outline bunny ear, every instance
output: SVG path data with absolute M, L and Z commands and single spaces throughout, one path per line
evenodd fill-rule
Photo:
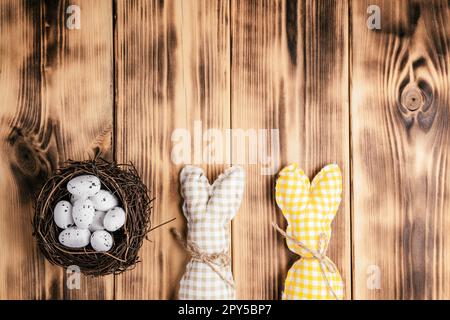
M 324 167 L 315 177 L 311 185 L 311 201 L 318 213 L 322 214 L 323 218 L 328 219 L 331 223 L 337 211 L 341 201 L 342 187 L 342 175 L 339 167 L 335 163 Z
M 181 194 L 184 199 L 183 208 L 183 212 L 186 218 L 189 219 L 191 215 L 199 215 L 206 214 L 206 206 L 208 201 L 209 195 L 210 186 L 208 180 L 204 174 L 202 169 L 198 167 L 188 165 L 184 167 L 180 174 L 180 178 Z
M 212 193 L 208 205 L 208 211 L 212 214 L 217 214 L 229 220 L 233 219 L 237 212 L 241 203 L 245 185 L 245 173 L 242 167 L 234 166 L 229 168 L 216 179 L 212 186 Z
M 277 204 L 282 211 L 289 223 L 293 215 L 301 213 L 306 207 L 309 200 L 309 191 L 310 183 L 308 178 L 301 169 L 298 168 L 297 164 L 291 164 L 283 169 L 279 174 L 276 184 L 276 200 Z

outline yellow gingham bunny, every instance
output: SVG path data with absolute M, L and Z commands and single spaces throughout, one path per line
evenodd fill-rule
M 283 295 L 284 300 L 304 299 L 309 300 L 343 299 L 343 284 L 342 279 L 335 265 L 325 254 L 331 235 L 331 223 L 338 209 L 341 200 L 342 186 L 342 176 L 339 167 L 335 164 L 327 165 L 317 174 L 311 183 L 302 170 L 298 168 L 296 163 L 284 168 L 279 174 L 276 185 L 276 201 L 288 223 L 286 232 L 275 226 L 279 232 L 285 236 L 289 249 L 303 258 L 296 261 L 289 271 L 285 283 Z

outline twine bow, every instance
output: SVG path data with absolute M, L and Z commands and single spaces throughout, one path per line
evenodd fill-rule
M 233 281 L 229 280 L 224 274 L 221 269 L 222 268 L 230 266 L 231 262 L 231 258 L 228 253 L 225 252 L 208 254 L 202 251 L 194 241 L 185 240 L 177 230 L 173 228 L 171 230 L 177 240 L 187 252 L 191 257 L 194 260 L 204 263 L 210 267 L 214 272 L 218 274 L 223 281 L 227 283 L 230 287 L 234 289 L 235 285 Z
M 334 273 L 337 271 L 335 266 L 331 260 L 327 257 L 325 253 L 326 249 L 327 235 L 324 233 L 320 233 L 319 237 L 319 250 L 314 250 L 310 248 L 302 242 L 289 235 L 283 230 L 273 221 L 272 225 L 281 235 L 287 239 L 291 240 L 294 244 L 298 246 L 313 256 L 311 257 L 301 257 L 304 259 L 312 258 L 318 260 L 321 272 L 329 290 L 332 294 L 336 300 L 340 300 L 335 292 L 332 287 L 330 281 L 327 276 L 325 268 L 329 273 Z

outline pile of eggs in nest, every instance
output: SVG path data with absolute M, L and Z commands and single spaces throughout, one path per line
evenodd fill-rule
M 93 249 L 98 252 L 105 252 L 111 249 L 113 245 L 113 238 L 110 232 L 118 231 L 125 224 L 125 211 L 120 207 L 118 198 L 110 191 L 101 189 L 101 181 L 96 175 L 81 175 L 70 180 L 67 185 L 67 189 L 71 195 L 70 201 L 63 200 L 58 202 L 54 209 L 54 219 L 55 223 L 59 228 L 63 229 L 59 235 L 59 242 L 63 245 L 70 248 L 83 248 L 90 244 Z

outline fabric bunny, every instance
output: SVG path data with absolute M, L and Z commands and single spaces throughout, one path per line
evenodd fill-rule
M 338 166 L 334 164 L 324 167 L 315 177 L 311 183 L 302 170 L 298 168 L 295 163 L 284 168 L 279 174 L 276 184 L 276 201 L 288 223 L 286 233 L 279 231 L 286 236 L 287 245 L 291 251 L 303 257 L 294 263 L 288 273 L 282 298 L 286 300 L 304 299 L 308 300 L 343 299 L 343 284 L 342 279 L 335 265 L 325 254 L 331 235 L 331 223 L 338 209 L 341 200 L 342 186 L 342 179 L 341 172 Z
M 193 300 L 235 299 L 235 291 L 228 251 L 230 244 L 229 224 L 238 211 L 242 198 L 245 182 L 245 174 L 243 169 L 239 167 L 229 167 L 211 186 L 201 168 L 193 166 L 186 166 L 180 174 L 181 194 L 184 199 L 183 212 L 187 220 L 187 248 L 195 251 L 187 265 L 185 273 L 180 281 L 179 298 Z M 209 259 L 208 264 L 203 260 L 204 258 Z

